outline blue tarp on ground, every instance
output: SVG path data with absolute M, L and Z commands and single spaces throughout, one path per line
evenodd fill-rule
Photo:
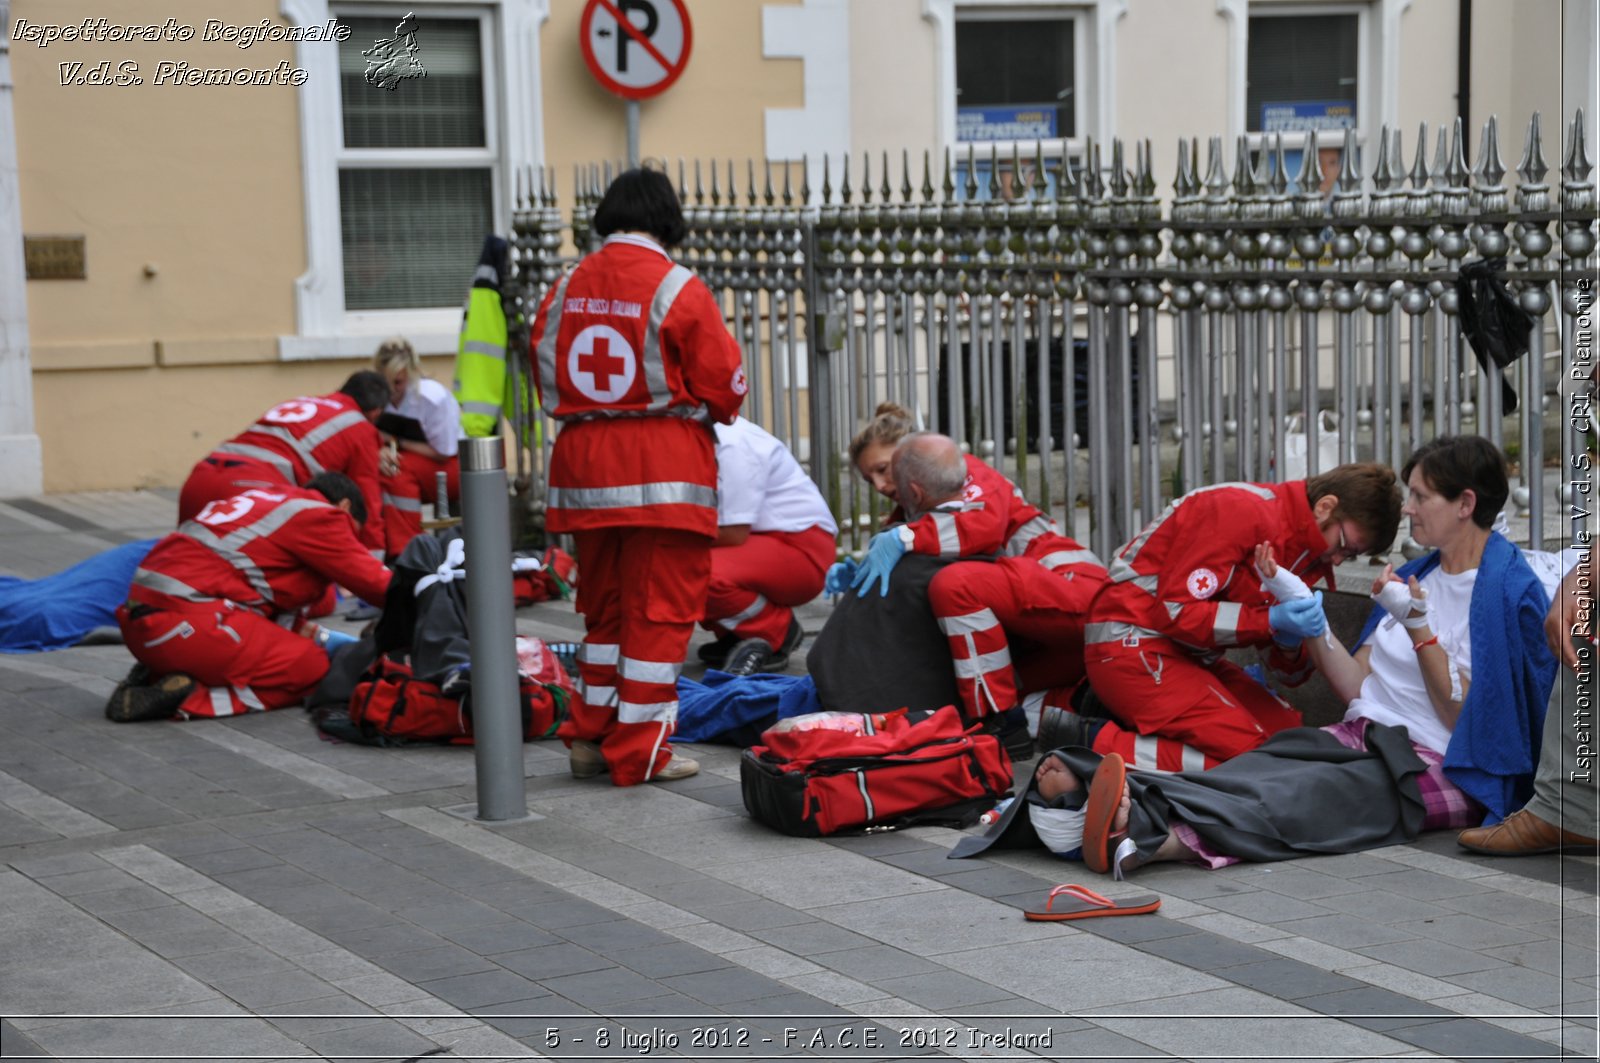
M 158 540 L 148 539 L 121 545 L 94 556 L 58 574 L 34 580 L 0 576 L 0 653 L 25 653 L 73 646 L 98 627 L 115 626 L 114 610 L 126 600 L 135 569 Z
M 823 710 L 810 676 L 765 674 L 737 677 L 715 670 L 707 670 L 703 683 L 685 678 L 678 679 L 679 710 L 674 739 L 687 742 L 731 742 L 741 745 L 751 744 L 744 739 L 763 730 L 777 720 Z

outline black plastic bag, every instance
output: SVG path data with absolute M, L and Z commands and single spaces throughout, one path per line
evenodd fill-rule
M 1502 257 L 1463 263 L 1455 284 L 1459 302 L 1459 316 L 1463 332 L 1485 372 L 1499 378 L 1502 394 L 1503 413 L 1509 414 L 1516 411 L 1518 402 L 1515 390 L 1505 378 L 1504 371 L 1527 352 L 1535 318 L 1521 307 L 1502 278 L 1507 261 Z

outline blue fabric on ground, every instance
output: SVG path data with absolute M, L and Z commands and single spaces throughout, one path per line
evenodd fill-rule
M 98 627 L 115 626 L 114 610 L 126 600 L 136 567 L 159 540 L 151 538 L 114 547 L 59 573 L 34 580 L 0 576 L 0 653 L 25 653 L 73 646 Z
M 1542 584 L 1517 548 L 1498 533 L 1491 533 L 1485 547 L 1471 597 L 1469 628 L 1474 661 L 1470 685 L 1445 754 L 1444 775 L 1488 810 L 1485 824 L 1495 824 L 1526 804 L 1533 793 L 1533 775 L 1541 743 L 1545 712 L 1557 664 L 1546 643 L 1542 625 L 1549 605 Z M 1439 564 L 1439 552 L 1435 551 L 1404 565 L 1396 574 L 1401 580 L 1415 574 L 1419 579 Z M 1355 646 L 1359 647 L 1387 614 L 1375 606 Z
M 810 676 L 762 674 L 740 677 L 709 669 L 702 682 L 680 677 L 677 684 L 679 707 L 674 739 L 687 742 L 716 742 L 729 732 L 742 728 L 763 729 L 780 719 L 823 710 Z

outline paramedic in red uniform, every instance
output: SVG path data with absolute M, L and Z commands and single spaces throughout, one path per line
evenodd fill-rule
M 304 485 L 323 472 L 342 473 L 354 482 L 362 495 L 366 516 L 360 531 L 363 544 L 380 557 L 384 547 L 379 470 L 380 439 L 375 423 L 391 396 L 389 384 L 380 374 L 369 370 L 352 373 L 338 393 L 317 397 L 301 397 L 277 404 L 236 438 L 222 444 L 196 465 L 179 493 L 178 523 L 191 521 L 207 503 L 232 497 L 249 488 Z
M 1386 554 L 1398 528 L 1401 500 L 1394 473 L 1386 465 L 1345 464 L 1307 480 L 1271 484 L 1225 483 L 1200 488 L 1180 497 L 1120 550 L 1109 566 L 1110 581 L 1093 602 L 1085 641 L 1089 684 L 1111 718 L 1100 725 L 1068 714 L 1068 740 L 1103 753 L 1117 752 L 1133 767 L 1166 771 L 1201 770 L 1257 747 L 1273 733 L 1303 724 L 1300 714 L 1222 655 L 1233 646 L 1270 647 L 1267 666 L 1290 686 L 1307 679 L 1313 667 L 1302 641 L 1326 631 L 1320 596 L 1277 604 L 1264 589 L 1253 560 L 1257 544 L 1271 543 L 1279 563 L 1311 586 L 1322 580 L 1332 588 L 1332 566 L 1362 554 Z
M 357 521 L 365 515 L 362 494 L 342 473 L 322 473 L 304 488 L 281 485 L 254 489 L 209 504 L 154 547 L 136 571 L 127 602 L 116 613 L 127 646 L 140 664 L 112 697 L 106 715 L 120 722 L 184 715 L 214 717 L 298 704 L 328 671 L 331 646 L 350 638 L 304 622 L 304 609 L 320 601 L 333 582 L 345 585 L 369 601 L 382 601 L 391 575 L 357 540 Z
M 1075 684 L 1083 677 L 1083 635 L 1089 605 L 1107 578 L 1101 561 L 1080 543 L 1060 533 L 1054 521 L 1028 502 L 1014 483 L 978 458 L 962 454 L 954 441 L 944 436 L 911 432 L 910 414 L 887 402 L 851 446 L 852 461 L 877 490 L 898 503 L 889 521 L 905 521 L 909 510 L 923 513 L 894 533 L 906 550 L 952 560 L 986 558 L 983 562 L 951 564 L 937 574 L 929 585 L 929 603 L 949 642 L 965 716 L 974 720 L 1006 712 L 1019 704 L 1019 691 L 1038 691 Z M 901 554 L 885 532 L 874 538 L 863 567 L 852 575 L 870 591 L 874 580 L 886 590 L 887 572 Z M 848 563 L 833 578 L 846 577 L 852 566 Z
M 729 425 L 716 425 L 718 476 L 719 533 L 711 559 L 711 576 L 704 625 L 722 637 L 702 649 L 701 657 L 734 675 L 783 670 L 805 635 L 791 608 L 810 602 L 822 592 L 825 575 L 836 554 L 837 526 L 819 490 L 784 444 L 747 418 L 738 417 Z
M 586 637 L 579 654 L 579 695 L 558 734 L 569 744 L 571 771 L 580 778 L 609 771 L 616 786 L 682 778 L 697 772 L 697 763 L 670 750 L 677 709 L 676 683 L 695 624 L 705 615 L 713 543 L 718 529 L 713 423 L 731 422 L 747 390 L 739 350 L 709 289 L 665 252 L 688 235 L 676 194 L 664 173 L 642 169 L 626 171 L 613 181 L 595 212 L 594 231 L 605 243 L 553 286 L 537 315 L 529 338 L 543 408 L 561 424 L 548 469 L 547 530 L 574 535 L 581 575 L 576 606 L 585 619 Z

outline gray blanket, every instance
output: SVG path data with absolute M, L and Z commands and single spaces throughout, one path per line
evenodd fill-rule
M 1368 752 L 1349 749 L 1321 729 L 1297 728 L 1281 732 L 1259 747 L 1209 771 L 1172 774 L 1130 771 L 1127 776 L 1131 803 L 1129 833 L 1144 858 L 1150 857 L 1170 832 L 1172 820 L 1183 820 L 1217 851 L 1252 861 L 1275 861 L 1304 855 L 1354 852 L 1410 840 L 1418 835 L 1425 813 L 1416 778 L 1427 767 L 1413 750 L 1406 729 L 1372 724 L 1367 733 Z M 1019 798 L 985 836 L 963 839 L 950 853 L 951 859 L 972 856 L 992 847 L 1015 848 L 1041 845 Z M 1054 750 L 1082 780 L 1092 779 L 1102 756 L 1080 746 Z

